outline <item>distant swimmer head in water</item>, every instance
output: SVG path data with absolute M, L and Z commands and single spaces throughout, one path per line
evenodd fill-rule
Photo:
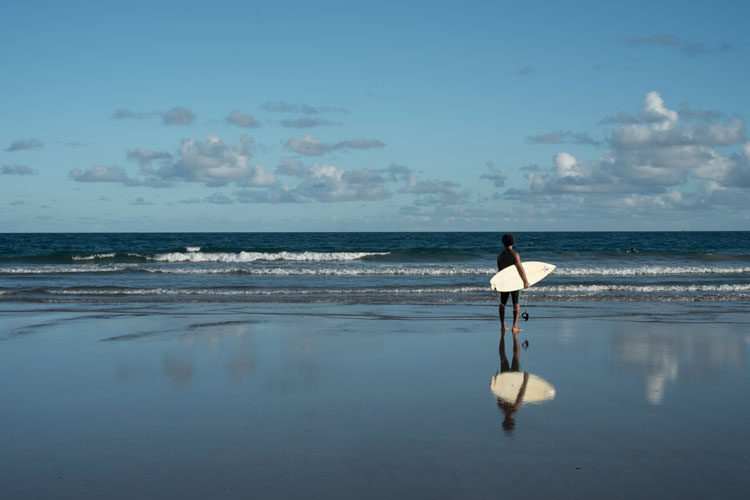
M 627 252 L 628 253 L 637 253 L 638 251 L 634 248 L 631 247 Z

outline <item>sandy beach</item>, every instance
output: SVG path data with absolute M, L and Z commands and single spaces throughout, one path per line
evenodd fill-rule
M 1 313 L 0 389 L 0 497 L 5 498 L 489 498 L 510 494 L 528 498 L 695 498 L 702 497 L 741 498 L 750 483 L 750 459 L 745 445 L 750 441 L 750 403 L 746 395 L 750 341 L 746 310 L 713 317 L 707 305 L 699 318 L 687 315 L 688 305 L 650 311 L 647 304 L 601 304 L 567 314 L 565 303 L 532 307 L 514 361 L 512 334 L 505 335 L 506 362 L 554 386 L 554 398 L 539 403 L 522 402 L 510 414 L 490 388 L 501 367 L 499 323 L 492 306 L 463 304 L 432 305 L 286 304 L 225 305 L 219 310 L 208 304 L 152 307 L 138 306 L 56 308 L 40 305 L 27 308 L 7 304 Z

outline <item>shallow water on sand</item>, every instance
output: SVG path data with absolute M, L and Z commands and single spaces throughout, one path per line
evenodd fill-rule
M 0 309 L 0 450 L 0 498 L 260 497 L 355 498 L 496 498 L 500 492 L 529 498 L 744 497 L 750 482 L 750 463 L 745 444 L 750 441 L 750 401 L 745 395 L 750 376 L 750 315 L 741 307 L 718 315 L 709 307 L 606 303 L 587 308 L 561 303 L 533 307 L 516 346 L 506 333 L 502 357 L 496 307 L 484 305 L 255 304 L 252 309 L 228 304 L 218 309 L 201 303 L 179 305 L 57 308 L 19 307 Z M 493 379 L 509 367 L 539 377 L 554 387 L 554 398 L 541 402 L 500 400 L 491 388 Z

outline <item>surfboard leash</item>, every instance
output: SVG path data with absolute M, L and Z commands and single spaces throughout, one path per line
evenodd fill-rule
M 521 317 L 525 320 L 523 321 L 528 321 L 529 317 L 529 315 L 527 311 L 527 302 L 523 301 L 525 300 L 521 300 L 519 301 L 522 302 L 524 311 L 521 315 Z M 521 293 L 521 291 L 519 291 L 519 296 Z M 525 293 L 523 298 L 524 299 L 525 299 Z

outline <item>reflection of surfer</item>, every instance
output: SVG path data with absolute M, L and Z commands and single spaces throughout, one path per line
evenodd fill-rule
M 523 282 L 523 288 L 527 288 L 530 286 L 518 252 L 514 251 L 513 248 L 515 241 L 513 234 L 506 234 L 501 238 L 505 248 L 497 257 L 497 267 L 499 271 L 511 266 L 515 265 Z M 513 305 L 513 332 L 516 333 L 522 331 L 518 324 L 520 312 L 519 291 L 517 290 L 512 292 L 501 292 L 501 302 L 499 308 L 499 313 L 502 331 L 507 331 L 507 327 L 505 327 L 505 308 L 509 295 L 512 299 Z
M 497 399 L 497 407 L 504 413 L 505 417 L 502 424 L 504 431 L 508 434 L 512 434 L 515 427 L 515 415 L 519 410 L 522 404 L 528 383 L 529 377 L 528 373 L 524 371 L 523 382 L 516 396 L 515 401 L 511 402 L 499 397 Z M 512 363 L 509 365 L 505 352 L 505 331 L 502 331 L 499 347 L 500 361 L 501 359 L 500 370 L 501 373 L 516 372 L 520 371 L 519 361 L 520 351 L 520 346 L 516 334 L 513 334 L 513 354 Z

